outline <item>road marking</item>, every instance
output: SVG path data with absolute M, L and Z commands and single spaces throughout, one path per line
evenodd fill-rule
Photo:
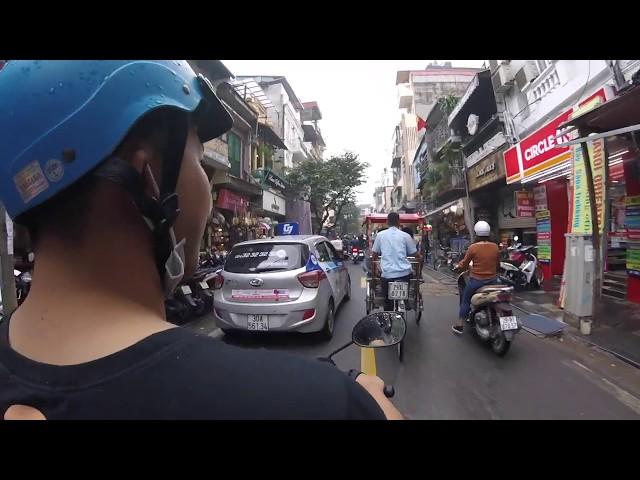
M 592 370 L 579 362 L 575 360 L 571 360 L 574 364 L 598 378 L 587 377 L 594 383 L 604 390 L 611 394 L 619 401 L 631 409 L 637 414 L 640 415 L 640 399 L 614 384 L 605 378 L 600 376 Z M 597 380 L 600 380 L 604 385 L 600 384 Z

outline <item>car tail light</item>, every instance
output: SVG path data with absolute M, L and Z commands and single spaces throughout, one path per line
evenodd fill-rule
M 303 320 L 305 320 L 311 318 L 315 315 L 315 309 L 307 309 L 309 310 L 305 310 L 303 316 Z
M 213 288 L 217 290 L 217 289 L 221 289 L 224 283 L 224 278 L 222 274 L 219 274 L 215 276 L 213 280 Z
M 326 278 L 326 274 L 322 271 L 318 270 L 314 270 L 316 271 L 306 272 L 298 275 L 297 277 L 300 282 L 304 287 L 309 288 L 318 288 L 321 280 Z

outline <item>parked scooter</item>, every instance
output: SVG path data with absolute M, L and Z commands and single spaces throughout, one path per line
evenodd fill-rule
M 354 327 L 352 331 L 352 340 L 334 351 L 326 357 L 320 357 L 318 360 L 327 362 L 336 365 L 332 357 L 343 350 L 354 344 L 363 348 L 371 348 L 390 347 L 399 344 L 404 338 L 406 334 L 406 322 L 403 316 L 394 312 L 381 311 L 363 317 Z M 360 373 L 371 375 L 377 374 L 364 360 L 361 366 L 362 371 L 353 369 L 349 370 L 348 375 L 355 380 Z M 386 384 L 383 391 L 386 397 L 390 398 L 394 396 L 395 390 L 393 386 Z
M 31 283 L 32 279 L 31 273 L 27 271 L 22 272 L 14 268 L 14 274 L 16 290 L 16 294 L 18 305 L 21 305 L 24 301 L 30 290 Z
M 497 284 L 482 287 L 472 296 L 470 313 L 466 321 L 474 330 L 480 339 L 490 343 L 492 349 L 498 356 L 504 356 L 509 350 L 513 340 L 522 327 L 521 323 L 514 314 L 510 303 L 512 298 L 513 286 Z M 468 270 L 458 275 L 458 286 L 461 302 L 463 292 L 468 281 Z
M 536 246 L 522 246 L 518 244 L 514 247 L 510 247 L 509 260 L 500 261 L 501 275 L 506 277 L 514 283 L 517 289 L 532 288 L 541 288 L 544 281 L 544 275 L 536 255 L 535 254 Z

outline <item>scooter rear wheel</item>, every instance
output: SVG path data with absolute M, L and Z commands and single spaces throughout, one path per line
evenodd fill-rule
M 492 339 L 491 340 L 491 346 L 494 353 L 501 357 L 505 355 L 509 350 L 511 345 L 511 341 L 507 340 L 502 332 Z

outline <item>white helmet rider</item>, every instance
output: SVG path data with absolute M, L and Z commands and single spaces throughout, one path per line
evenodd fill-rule
M 483 237 L 488 237 L 490 234 L 490 225 L 485 221 L 478 221 L 475 225 L 474 227 L 474 231 L 476 235 L 476 236 Z

